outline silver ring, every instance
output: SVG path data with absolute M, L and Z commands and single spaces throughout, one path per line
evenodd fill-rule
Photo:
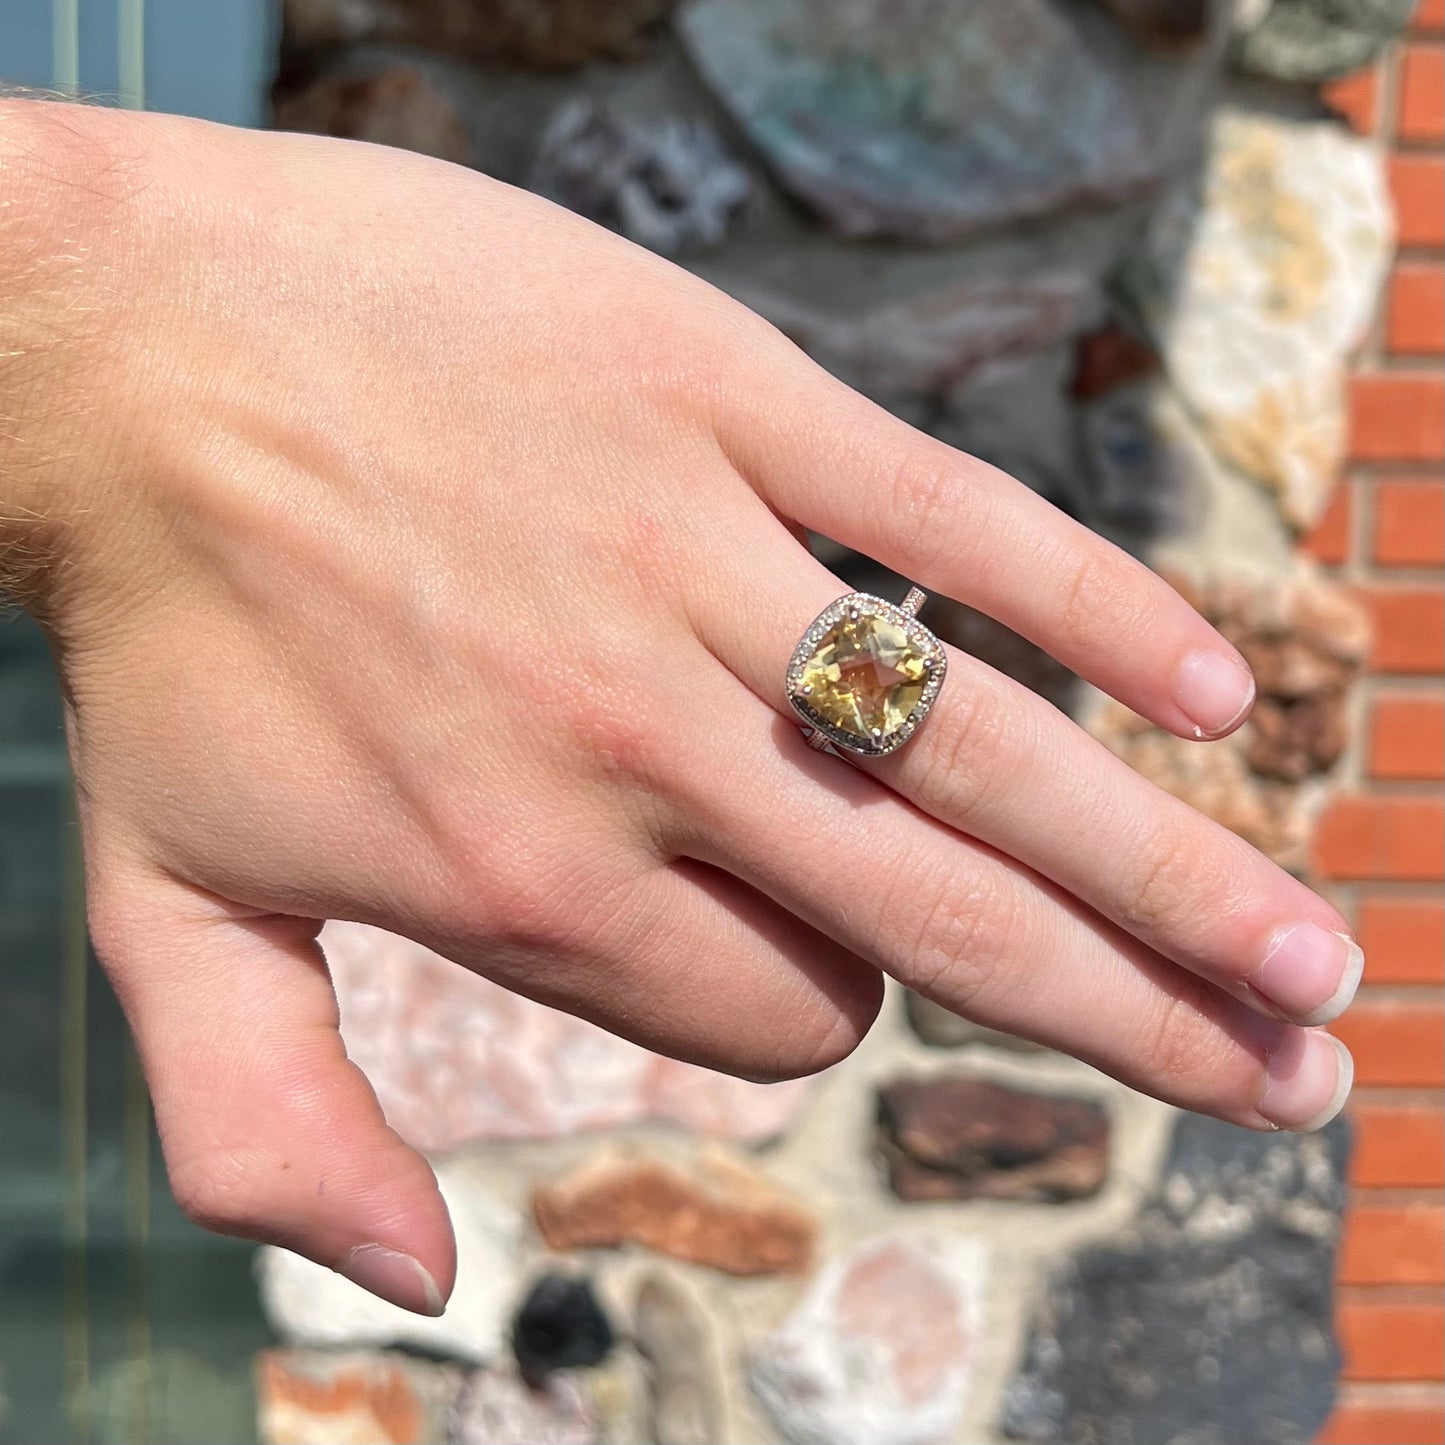
M 900 606 L 860 591 L 838 599 L 810 625 L 795 649 L 787 669 L 786 692 L 811 746 L 819 750 L 864 756 L 883 756 L 896 750 L 911 738 L 937 699 L 948 664 L 943 644 L 916 618 L 927 594 L 914 587 Z

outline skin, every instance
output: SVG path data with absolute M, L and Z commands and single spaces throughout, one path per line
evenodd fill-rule
M 915 432 L 831 379 L 761 320 L 692 277 L 548 203 L 458 168 L 373 147 L 15 100 L 0 104 L 0 358 L 0 536 L 11 573 L 54 640 L 80 797 L 93 939 L 140 1043 L 176 1198 L 204 1226 L 296 1248 L 410 1309 L 439 1310 L 455 1274 L 451 1229 L 428 1164 L 385 1125 L 371 1088 L 346 1058 L 317 932 L 324 918 L 359 919 L 412 937 L 490 978 L 666 1053 L 755 1078 L 794 1077 L 843 1059 L 872 1024 L 887 973 L 961 1013 L 1066 1050 L 1156 1097 L 1254 1128 L 1315 1128 L 1343 1104 L 1349 1057 L 1314 1029 L 1349 1000 L 1347 924 L 1333 908 L 1226 831 L 1154 788 L 1020 685 L 957 653 L 935 713 L 898 755 L 856 765 L 809 750 L 785 702 L 782 676 L 796 637 L 844 588 L 799 542 L 812 527 L 1001 619 L 1146 716 L 1187 738 L 1226 732 L 1247 714 L 1253 688 L 1235 652 L 1165 583 L 998 472 Z

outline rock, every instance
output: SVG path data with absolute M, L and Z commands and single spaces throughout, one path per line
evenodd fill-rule
M 692 0 L 679 13 L 678 28 L 698 68 L 789 189 L 843 236 L 937 243 L 1086 201 L 1114 200 L 1140 190 L 1152 180 L 1150 160 L 1131 98 L 1102 62 L 1085 56 L 1081 35 L 1044 0 L 1010 0 L 1008 6 L 945 0 L 899 6 L 884 0 Z
M 1343 391 L 1346 359 L 1370 322 L 1390 254 L 1392 223 L 1381 153 L 1372 142 L 1350 136 L 1337 125 L 1225 111 L 1215 121 L 1204 188 L 1184 187 L 1159 210 L 1128 281 L 1178 390 L 1220 458 L 1277 492 L 1282 511 L 1295 528 L 1309 528 L 1324 509 L 1342 460 L 1346 425 Z
M 1148 383 L 1147 422 L 1158 444 L 1167 450 L 1174 480 L 1181 490 L 1179 515 L 1189 517 L 1186 528 L 1159 532 L 1140 553 L 1150 567 L 1173 578 L 1215 579 L 1226 576 L 1248 586 L 1272 585 L 1302 572 L 1297 533 L 1281 514 L 1275 493 L 1222 461 L 1205 436 L 1196 417 L 1167 382 Z M 1134 396 L 1134 387 L 1115 395 Z M 1090 477 L 1097 462 L 1089 458 Z
M 649 1395 L 649 1438 L 653 1445 L 715 1445 L 726 1437 L 721 1390 L 716 1372 L 715 1351 L 705 1315 L 674 1281 L 656 1271 L 644 1277 L 638 1290 L 633 1322 L 633 1340 L 647 1367 Z
M 648 35 L 667 17 L 674 0 L 285 0 L 285 41 L 289 48 L 306 50 L 329 46 L 375 42 L 415 46 L 486 63 L 547 69 L 572 68 L 595 59 L 631 59 L 643 52 Z
M 273 120 L 277 129 L 360 140 L 417 152 L 466 166 L 472 162 L 472 144 L 454 108 L 414 66 L 396 66 L 370 74 L 355 76 L 324 76 L 277 100 Z
M 1043 1047 L 1026 1039 L 989 1028 L 956 1014 L 931 1000 L 910 991 L 906 995 L 905 1006 L 908 1020 L 914 1032 L 923 1043 L 937 1048 L 957 1048 L 976 1043 L 1022 1052 L 1041 1052 Z
M 752 1168 L 716 1149 L 705 1151 L 688 1171 L 658 1159 L 612 1149 L 536 1191 L 532 1200 L 537 1225 L 548 1246 L 559 1250 L 636 1244 L 738 1276 L 803 1271 L 810 1264 L 817 1226 L 813 1214 Z
M 1175 578 L 1193 604 L 1239 648 L 1255 673 L 1259 694 L 1252 717 L 1235 735 L 1205 747 L 1166 734 L 1117 704 L 1107 705 L 1090 724 L 1094 735 L 1149 779 L 1232 829 L 1288 869 L 1304 870 L 1318 798 L 1297 786 L 1330 772 L 1349 740 L 1349 693 L 1364 666 L 1369 646 L 1369 619 L 1360 605 L 1341 587 L 1307 576 L 1265 582 L 1220 579 L 1192 587 Z
M 1078 415 L 1088 486 L 1081 519 L 1137 552 L 1145 550 L 1146 544 L 1162 537 L 1189 537 L 1195 533 L 1205 503 L 1202 474 L 1192 436 L 1184 437 L 1169 425 L 1169 413 L 1159 405 L 1159 388 L 1150 380 L 1110 391 L 1079 408 Z
M 1319 82 L 1334 79 L 1364 67 L 1380 55 L 1406 24 L 1417 0 L 1271 0 L 1243 25 L 1237 60 L 1248 71 L 1287 81 Z
M 1348 692 L 1364 667 L 1370 647 L 1370 623 L 1362 605 L 1341 588 L 1322 581 L 1270 588 L 1216 586 L 1204 602 L 1204 610 L 1245 657 L 1254 672 L 1260 695 L 1244 736 L 1250 769 L 1261 776 L 1296 782 L 1331 769 L 1342 755 L 1349 738 Z
M 577 97 L 559 108 L 543 133 L 528 184 L 529 188 L 662 254 L 673 255 L 720 243 L 744 212 L 752 190 L 750 174 L 729 156 L 717 132 L 702 122 L 670 118 L 646 127 L 595 101 Z
M 552 1375 L 540 1389 L 532 1389 L 515 1374 L 495 1367 L 473 1372 L 453 1406 L 450 1445 L 553 1445 L 601 1445 L 603 1437 L 599 1413 L 583 1383 L 571 1375 Z
M 437 956 L 419 945 L 365 925 L 331 922 L 321 935 L 335 986 L 349 1055 L 371 1079 L 391 1125 L 421 1149 L 443 1151 L 476 1139 L 543 1139 L 653 1119 L 674 1121 L 706 1135 L 754 1142 L 777 1136 L 794 1114 L 809 1086 L 806 1080 L 775 1085 L 753 1084 L 655 1055 L 581 1020 L 522 998 Z
M 458 1259 L 456 1283 L 445 1314 L 438 1318 L 423 1317 L 384 1302 L 334 1272 L 283 1249 L 268 1246 L 259 1251 L 257 1267 L 264 1309 L 274 1328 L 288 1341 L 311 1345 L 407 1345 L 474 1362 L 493 1358 L 505 1345 L 520 1272 L 518 1249 L 521 1221 L 515 1212 L 485 1193 L 475 1177 L 456 1164 L 443 1164 L 436 1170 L 456 1234 Z
M 1169 735 L 1117 703 L 1108 703 L 1091 721 L 1089 731 L 1144 777 L 1231 830 L 1286 869 L 1300 874 L 1308 866 L 1314 809 L 1292 786 L 1260 777 L 1249 766 L 1237 736 L 1206 745 Z
M 1200 43 L 1209 33 L 1213 8 L 1211 0 L 1102 0 L 1103 5 L 1137 38 L 1147 46 L 1164 51 L 1187 50 Z
M 1291 700 L 1343 691 L 1358 675 L 1369 654 L 1371 635 L 1368 613 L 1345 588 L 1321 580 L 1309 579 L 1267 587 L 1246 587 L 1224 580 L 1209 588 L 1191 589 L 1191 599 L 1247 657 L 1262 695 Z
M 1074 363 L 1073 338 L 1049 349 L 991 362 L 943 399 L 924 423 L 925 429 L 943 442 L 980 458 L 1009 474 L 1075 517 L 1083 518 L 1091 504 L 1089 490 L 1083 481 L 1077 409 L 1067 393 Z
M 1037 352 L 1075 334 L 1087 325 L 1096 304 L 1096 289 L 1087 277 L 1058 274 L 1015 283 L 965 284 L 929 290 L 912 299 L 842 312 L 763 292 L 741 292 L 740 299 L 771 322 L 836 377 L 880 403 L 898 409 L 916 398 L 939 398 L 964 385 L 987 365 Z
M 966 1403 L 980 1341 L 984 1258 L 981 1246 L 963 1237 L 876 1237 L 827 1264 L 782 1330 L 762 1342 L 749 1356 L 748 1381 L 755 1396 L 789 1445 L 932 1445 L 953 1438 Z
M 1023 1366 L 1008 1393 L 1002 1431 L 1010 1439 L 1078 1445 L 1303 1445 L 1313 1440 L 1331 1409 L 1340 1356 L 1332 1331 L 1334 1254 L 1343 1204 L 1347 1130 L 1340 1120 L 1321 1135 L 1257 1134 L 1198 1116 L 1183 1115 L 1158 1193 L 1142 1212 L 1135 1239 L 1091 1246 L 1056 1276 L 1035 1313 Z
M 1110 1127 L 1106 1109 L 1094 1101 L 1026 1091 L 956 1074 L 897 1079 L 881 1087 L 878 1097 L 880 1146 L 894 1194 L 908 1202 L 982 1198 L 1058 1202 L 1093 1196 L 1104 1185 L 1109 1169 Z
M 511 1333 L 513 1351 L 523 1380 L 536 1387 L 555 1371 L 600 1364 L 608 1356 L 614 1341 L 613 1330 L 588 1281 L 549 1273 L 533 1283 L 518 1312 Z
M 271 1349 L 256 1356 L 257 1429 L 262 1445 L 411 1445 L 436 1445 L 447 1438 L 449 1412 L 465 1378 L 461 1369 L 400 1354 Z M 213 1419 L 189 1440 L 223 1438 Z
M 1076 350 L 1076 365 L 1070 391 L 1076 402 L 1092 402 L 1119 389 L 1158 375 L 1162 367 L 1162 358 L 1152 344 L 1121 326 L 1112 323 L 1080 336 Z

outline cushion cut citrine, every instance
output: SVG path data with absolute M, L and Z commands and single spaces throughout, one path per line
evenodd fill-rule
M 844 618 L 828 630 L 803 666 L 799 684 L 808 705 L 821 719 L 861 739 L 887 738 L 903 727 L 921 699 L 928 679 L 928 655 L 901 625 L 887 617 L 866 614 Z

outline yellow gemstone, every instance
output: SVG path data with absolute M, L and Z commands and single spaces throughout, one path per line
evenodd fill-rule
M 886 738 L 901 730 L 919 703 L 928 680 L 927 655 L 899 624 L 886 617 L 865 614 L 855 618 L 844 618 L 827 632 L 803 668 L 799 685 L 808 706 L 828 723 L 862 739 Z

